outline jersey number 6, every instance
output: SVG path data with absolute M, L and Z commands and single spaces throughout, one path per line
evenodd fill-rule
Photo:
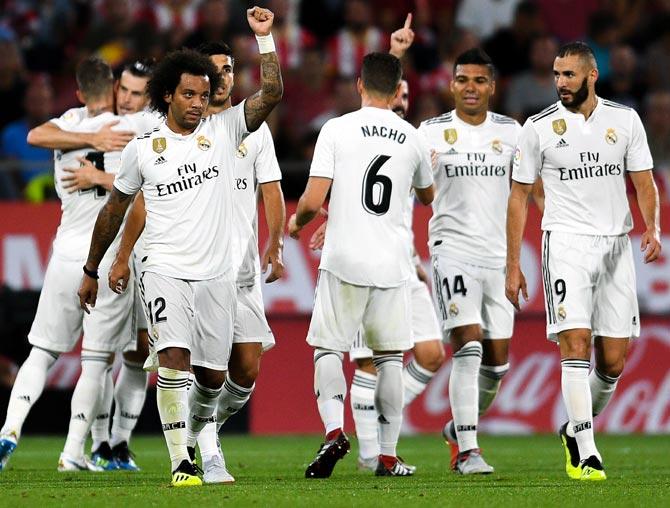
M 364 177 L 362 191 L 362 200 L 364 209 L 369 213 L 375 215 L 383 215 L 389 210 L 391 198 L 392 184 L 390 177 L 378 174 L 381 168 L 391 157 L 387 155 L 377 155 L 370 163 L 366 170 Z

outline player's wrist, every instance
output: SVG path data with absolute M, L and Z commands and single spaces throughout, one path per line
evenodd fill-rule
M 99 276 L 97 267 L 93 268 L 88 264 L 90 263 L 86 263 L 83 267 L 83 271 L 85 275 L 92 279 L 97 280 L 99 279 Z
M 257 41 L 260 54 L 272 53 L 276 51 L 274 40 L 271 32 L 269 31 L 264 34 L 260 33 L 256 33 L 255 36 Z

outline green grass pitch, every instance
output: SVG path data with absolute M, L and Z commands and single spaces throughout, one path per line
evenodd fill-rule
M 567 507 L 670 506 L 670 436 L 598 436 L 599 447 L 604 456 L 608 481 L 596 483 L 585 483 L 569 480 L 564 473 L 562 449 L 557 436 L 509 437 L 482 436 L 480 443 L 496 472 L 487 477 L 461 477 L 448 470 L 448 449 L 437 436 L 402 437 L 399 451 L 407 462 L 418 465 L 417 475 L 412 478 L 380 478 L 356 470 L 356 441 L 352 438 L 352 452 L 338 464 L 331 478 L 326 480 L 305 480 L 304 469 L 317 450 L 320 437 L 260 437 L 238 436 L 224 437 L 223 444 L 229 469 L 237 481 L 236 485 L 170 489 L 167 452 L 162 436 L 138 437 L 131 443 L 142 471 L 138 473 L 115 472 L 103 473 L 57 473 L 57 458 L 64 441 L 62 437 L 24 437 L 6 470 L 0 473 L 0 506 L 20 507 L 150 506 L 192 508 L 203 506 L 316 506 L 320 508 L 332 506 L 473 506 L 558 506 Z

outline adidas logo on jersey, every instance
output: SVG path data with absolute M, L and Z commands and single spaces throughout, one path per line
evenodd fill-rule
M 457 154 L 458 152 L 452 147 L 448 152 L 447 150 L 447 154 Z
M 559 148 L 568 147 L 569 145 L 562 137 L 557 144 L 556 143 L 555 148 Z
M 162 156 L 160 156 L 155 160 L 154 165 L 158 165 L 166 163 L 168 161 Z

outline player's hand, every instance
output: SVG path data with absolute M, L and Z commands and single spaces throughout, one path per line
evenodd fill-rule
M 271 283 L 281 278 L 284 272 L 284 266 L 282 258 L 283 252 L 283 246 L 277 242 L 269 245 L 264 254 L 262 260 L 262 264 L 261 266 L 263 273 L 267 272 L 268 266 L 271 263 L 272 268 L 270 273 L 266 279 L 266 283 Z
M 288 232 L 291 238 L 295 239 L 299 239 L 299 235 L 301 230 L 302 230 L 302 227 L 297 225 L 296 220 L 296 214 L 292 214 L 289 219 L 288 226 Z
M 64 189 L 71 193 L 77 192 L 78 190 L 89 189 L 99 184 L 99 177 L 102 172 L 95 167 L 91 161 L 82 157 L 78 157 L 77 159 L 82 165 L 78 168 L 66 168 L 62 169 L 68 174 L 61 179 Z
M 429 279 L 428 275 L 423 266 L 421 263 L 420 263 L 415 266 L 418 279 L 425 284 L 429 285 Z
M 325 242 L 325 238 L 327 223 L 326 221 L 320 225 L 312 235 L 309 241 L 308 247 L 312 250 L 318 250 L 322 249 Z
M 413 42 L 415 35 L 414 31 L 410 27 L 412 20 L 412 13 L 408 13 L 403 27 L 393 32 L 391 36 L 390 45 L 390 53 L 398 58 L 402 58 Z
M 256 35 L 261 36 L 269 35 L 271 32 L 271 28 L 273 24 L 274 14 L 268 9 L 255 6 L 252 8 L 247 10 L 247 20 L 251 29 Z
M 641 236 L 641 244 L 640 248 L 642 252 L 645 252 L 644 263 L 649 263 L 658 259 L 661 253 L 662 249 L 660 238 L 660 232 L 656 229 L 648 230 Z
M 513 305 L 517 311 L 521 310 L 519 299 L 519 291 L 521 291 L 525 301 L 529 300 L 525 278 L 519 266 L 511 268 L 508 267 L 506 274 L 505 289 L 506 297 Z
M 132 140 L 135 135 L 135 133 L 131 131 L 120 131 L 112 130 L 112 127 L 118 124 L 120 120 L 116 120 L 106 124 L 98 131 L 93 136 L 92 145 L 95 150 L 106 152 L 120 151 Z
M 118 294 L 122 293 L 126 290 L 131 274 L 128 259 L 120 256 L 117 254 L 108 274 L 108 284 L 111 290 Z
M 97 280 L 84 274 L 78 293 L 81 308 L 90 315 L 90 311 L 89 307 L 94 308 L 96 303 L 98 288 L 98 284 Z

